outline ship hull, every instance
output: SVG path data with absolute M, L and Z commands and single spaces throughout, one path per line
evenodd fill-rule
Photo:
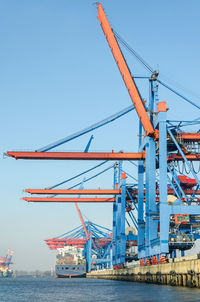
M 82 264 L 74 265 L 70 265 L 64 264 L 66 265 L 56 265 L 55 268 L 56 278 L 82 278 L 86 277 L 86 266 Z
M 56 278 L 85 278 L 86 276 L 86 272 L 85 274 L 77 275 L 64 275 L 56 274 Z

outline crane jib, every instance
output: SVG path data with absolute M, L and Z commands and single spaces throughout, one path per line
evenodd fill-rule
M 102 6 L 99 2 L 98 7 L 98 18 L 111 50 L 116 62 L 121 74 L 125 84 L 128 90 L 129 94 L 137 112 L 139 118 L 145 131 L 146 135 L 151 136 L 153 136 L 155 132 L 151 122 L 145 108 L 139 93 L 130 73 L 130 72 L 118 44 L 111 28 L 108 21 Z

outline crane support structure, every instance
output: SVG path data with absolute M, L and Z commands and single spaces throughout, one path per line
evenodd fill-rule
M 32 194 L 51 194 L 74 195 L 78 194 L 79 195 L 114 195 L 121 194 L 121 190 L 120 189 L 112 190 L 99 190 L 101 189 L 95 190 L 76 190 L 60 189 L 26 189 L 25 192 Z
M 132 101 L 134 105 L 140 120 L 146 133 L 146 135 L 151 136 L 153 136 L 155 131 L 149 118 L 138 90 L 135 84 L 128 67 L 122 53 L 118 44 L 111 28 L 108 21 L 102 6 L 101 3 L 98 3 L 98 18 L 111 50 L 113 55 L 121 74 L 125 84 L 127 88 Z
M 82 202 L 82 203 L 84 202 L 88 203 L 93 202 L 98 203 L 96 202 L 101 202 L 105 203 L 114 202 L 116 201 L 116 198 L 57 198 L 45 197 L 47 198 L 39 197 L 23 197 L 22 200 L 24 200 L 28 202 L 63 202 Z
M 46 152 L 54 148 L 66 143 L 79 137 L 90 132 L 108 124 L 125 115 L 131 111 L 134 110 L 134 106 L 132 105 L 102 120 L 86 128 L 75 133 L 57 141 L 38 149 L 35 151 L 42 152 Z

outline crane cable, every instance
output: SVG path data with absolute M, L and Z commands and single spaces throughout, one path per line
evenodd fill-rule
M 150 74 L 155 74 L 155 70 L 137 53 L 120 35 L 112 28 L 113 33 L 118 42 L 120 42 L 135 58 L 150 72 L 152 73 Z M 164 87 L 171 91 L 172 92 L 197 108 L 200 109 L 200 106 L 194 102 L 177 91 L 171 87 L 169 85 L 158 79 L 157 78 L 158 83 L 159 83 Z
M 154 71 L 152 67 L 146 62 L 145 61 L 129 44 L 112 28 L 113 33 L 116 38 L 130 53 L 136 57 L 141 64 L 143 64 L 143 65 L 149 72 L 153 73 Z

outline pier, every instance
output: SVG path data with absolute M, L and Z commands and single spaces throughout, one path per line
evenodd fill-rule
M 169 259 L 169 263 L 146 266 L 142 267 L 136 264 L 135 266 L 114 270 L 112 269 L 108 269 L 96 271 L 92 271 L 87 274 L 87 278 L 102 279 L 114 280 L 136 282 L 142 282 L 155 284 L 176 286 L 195 287 L 200 288 L 200 255 L 195 255 L 193 256 L 189 256 L 171 259 Z

